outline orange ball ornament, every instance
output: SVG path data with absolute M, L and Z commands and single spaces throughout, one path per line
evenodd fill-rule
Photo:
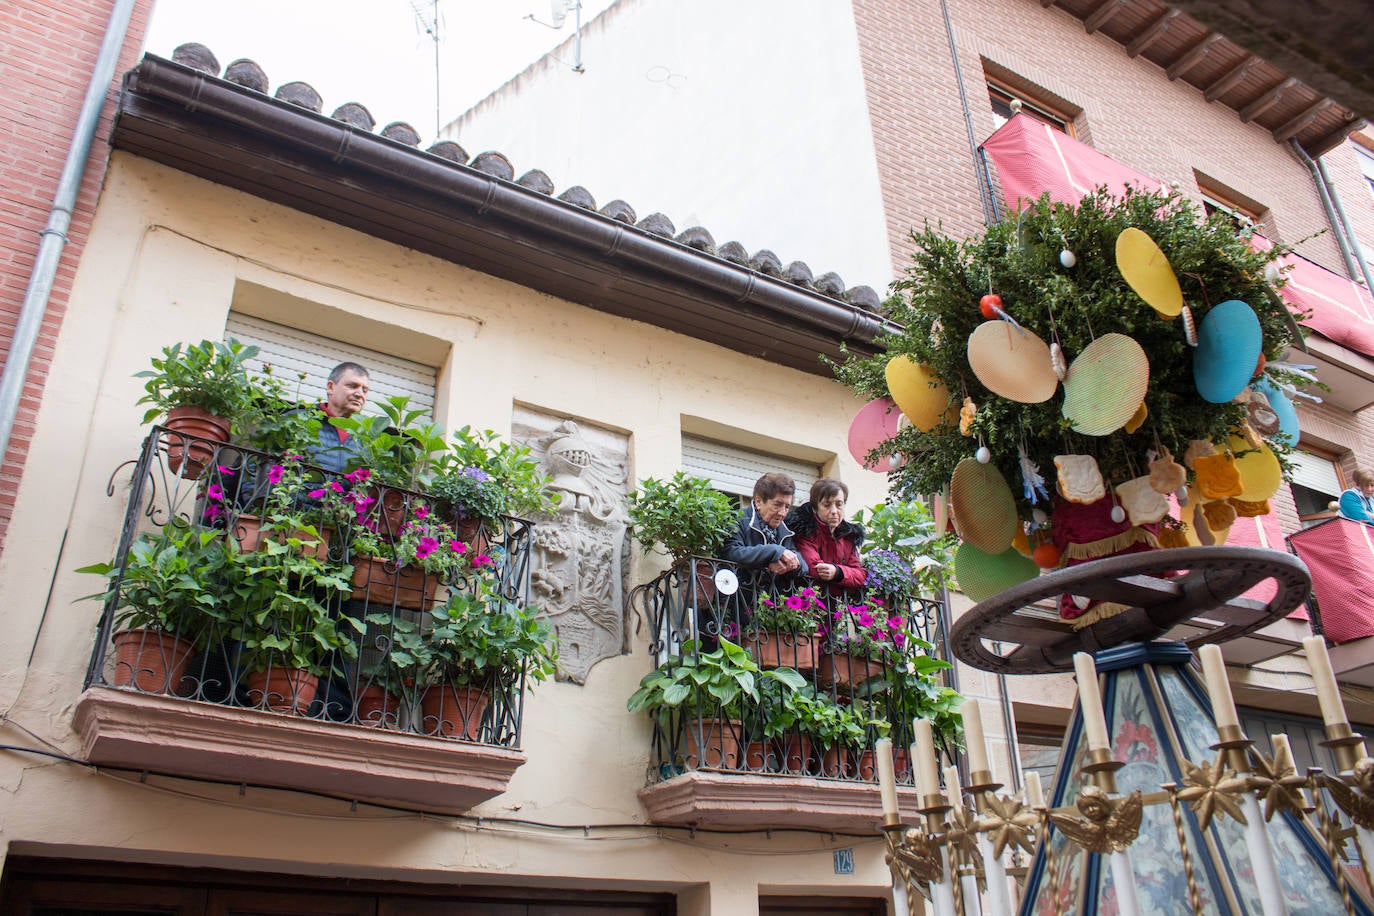
M 996 294 L 988 294 L 981 297 L 980 302 L 980 312 L 985 319 L 991 320 L 997 318 L 1002 307 L 1002 300 L 1000 296 Z
M 1032 561 L 1042 569 L 1049 569 L 1057 567 L 1060 561 L 1061 555 L 1060 549 L 1052 543 L 1047 541 L 1035 547 L 1032 553 Z

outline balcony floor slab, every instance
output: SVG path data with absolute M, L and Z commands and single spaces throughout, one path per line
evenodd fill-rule
M 645 787 L 638 794 L 653 824 L 725 829 L 799 828 L 846 833 L 880 833 L 882 817 L 880 792 L 877 783 L 770 774 L 745 774 L 697 770 Z M 915 788 L 898 786 L 899 805 L 903 811 L 914 811 L 919 804 Z
M 322 793 L 346 799 L 445 813 L 460 813 L 505 791 L 512 775 L 527 759 L 520 751 L 212 704 L 105 687 L 90 687 L 78 700 L 74 725 L 83 742 L 83 757 L 93 764 L 152 772 L 173 776 L 214 779 Z

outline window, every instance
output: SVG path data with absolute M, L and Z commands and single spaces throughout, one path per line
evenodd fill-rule
M 1305 443 L 1291 454 L 1290 459 L 1293 469 L 1293 474 L 1290 486 L 1299 517 L 1305 527 L 1335 515 L 1329 504 L 1338 500 L 1345 487 L 1342 473 L 1333 456 L 1316 451 Z
M 1072 136 L 1073 134 L 1073 117 L 1047 104 L 1035 100 L 1030 93 L 1019 91 L 1007 84 L 997 80 L 989 79 L 988 84 L 990 102 L 994 116 L 995 126 L 999 128 L 1009 120 L 1017 110 Z
M 796 485 L 795 504 L 803 502 L 816 478 L 822 476 L 820 465 L 794 458 L 750 450 L 734 445 L 684 433 L 682 441 L 682 467 L 688 474 L 709 479 L 715 489 L 740 498 L 742 506 L 751 498 L 754 485 L 758 478 L 767 472 L 782 472 L 792 477 Z
M 1267 227 L 1269 212 L 1265 206 L 1195 171 L 1195 180 L 1201 193 L 1204 212 L 1209 216 L 1219 213 L 1227 217 L 1239 232 L 1256 229 L 1263 234 L 1270 235 L 1273 230 Z

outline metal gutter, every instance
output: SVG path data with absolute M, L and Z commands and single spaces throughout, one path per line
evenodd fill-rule
M 838 354 L 841 342 L 861 353 L 877 351 L 876 338 L 900 326 L 861 307 L 820 294 L 469 167 L 421 151 L 150 54 L 127 77 L 111 143 L 146 156 L 461 263 L 474 263 L 521 283 L 562 296 L 574 286 L 584 293 L 583 305 L 656 323 L 671 311 L 676 330 L 759 356 L 760 343 L 736 347 L 731 338 L 737 328 L 764 342 L 775 335 L 792 338 L 790 354 L 780 361 L 817 374 L 829 374 L 815 354 Z M 391 226 L 383 229 L 344 204 L 351 199 L 376 202 L 381 194 L 393 208 Z M 461 250 L 442 229 L 451 223 L 454 232 L 481 237 L 482 251 Z M 281 179 L 282 166 L 298 168 L 314 181 L 285 188 Z M 414 214 L 415 230 L 399 225 L 398 217 Z M 271 176 L 258 164 L 271 149 Z M 211 131 L 215 155 L 196 145 L 207 143 Z M 222 178 L 235 166 L 242 166 L 232 181 Z
M 134 10 L 135 0 L 117 0 L 112 8 L 77 120 L 62 171 L 41 237 L 0 379 L 0 464 L 7 453 L 34 350 L 44 320 L 62 255 L 68 240 L 67 234 L 102 110 Z

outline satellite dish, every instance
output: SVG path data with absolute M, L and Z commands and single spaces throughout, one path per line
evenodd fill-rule
M 561 28 L 565 22 L 568 5 L 566 0 L 550 0 L 551 20 L 553 27 L 557 28 Z

